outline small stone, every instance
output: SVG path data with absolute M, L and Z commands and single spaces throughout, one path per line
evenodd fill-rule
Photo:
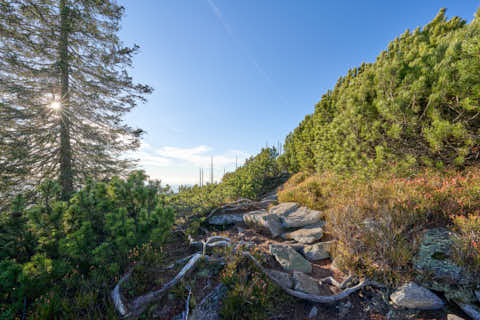
M 282 203 L 271 208 L 270 208 L 269 212 L 276 215 L 283 216 L 288 214 L 294 211 L 298 208 L 298 203 L 288 202 L 286 203 Z
M 321 242 L 313 245 L 305 246 L 301 249 L 301 251 L 306 258 L 310 261 L 316 261 L 324 259 L 330 258 L 330 251 L 335 242 L 334 240 L 331 241 Z
M 275 279 L 284 287 L 291 289 L 293 286 L 293 282 L 292 277 L 289 273 L 278 271 L 273 269 L 269 269 L 271 270 L 268 270 L 269 274 Z
M 480 320 L 480 308 L 474 305 L 470 304 L 457 303 L 457 304 L 462 310 L 464 312 L 470 317 L 474 320 Z
M 315 319 L 317 317 L 318 313 L 318 309 L 315 305 L 314 308 L 313 306 L 308 316 L 309 319 Z
M 311 263 L 306 260 L 302 255 L 297 252 L 292 248 L 288 246 L 278 245 L 274 244 L 270 244 L 269 248 L 270 252 L 276 259 L 285 270 L 290 271 L 300 271 L 306 273 L 311 273 L 312 267 Z
M 294 288 L 295 290 L 300 291 L 311 294 L 319 295 L 321 293 L 320 292 L 317 280 L 309 276 L 302 272 L 294 271 L 293 276 L 294 283 Z
M 282 238 L 287 239 L 293 239 L 297 241 L 298 242 L 309 244 L 317 241 L 323 237 L 323 224 L 317 224 L 315 225 L 309 226 L 295 231 L 282 234 Z
M 321 222 L 323 215 L 320 211 L 313 210 L 305 207 L 300 208 L 290 212 L 283 215 L 282 219 L 282 225 L 286 228 L 293 228 L 302 227 L 314 224 Z
M 447 316 L 447 320 L 465 320 L 465 319 L 453 314 L 448 314 Z
M 411 309 L 428 310 L 434 310 L 439 309 L 443 307 L 444 303 L 439 297 L 429 290 L 425 288 L 420 286 L 413 282 L 410 282 L 397 289 L 390 297 L 393 303 L 398 306 L 407 308 Z
M 209 218 L 208 222 L 213 225 L 228 225 L 243 222 L 243 218 L 244 214 L 226 214 L 224 215 L 215 215 Z

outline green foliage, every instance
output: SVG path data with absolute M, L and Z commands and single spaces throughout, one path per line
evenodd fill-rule
M 279 176 L 280 172 L 276 159 L 278 154 L 275 148 L 263 148 L 259 154 L 246 160 L 245 164 L 236 170 L 235 172 L 226 174 L 222 182 L 222 186 L 225 190 L 226 195 L 228 199 L 245 198 L 256 199 L 262 194 L 275 186 L 273 181 Z
M 277 311 L 280 304 L 284 305 L 290 302 L 292 298 L 288 296 L 275 284 L 269 280 L 265 274 L 261 271 L 246 257 L 239 253 L 229 256 L 228 262 L 221 274 L 221 280 L 229 289 L 226 296 L 223 300 L 220 313 L 223 319 L 235 320 L 246 319 L 267 319 L 271 316 L 273 311 Z M 260 261 L 262 256 L 258 253 L 257 257 Z
M 60 189 L 56 183 L 46 182 L 39 186 L 39 197 L 31 207 L 25 208 L 22 196 L 17 197 L 12 204 L 11 214 L 4 218 L 0 224 L 1 235 L 0 262 L 1 269 L 0 310 L 1 315 L 21 313 L 25 305 L 34 318 L 46 319 L 55 316 L 62 318 L 77 318 L 77 314 L 98 314 L 98 317 L 106 317 L 93 310 L 99 305 L 104 309 L 109 309 L 106 305 L 109 287 L 127 267 L 139 257 L 131 254 L 138 248 L 160 248 L 165 241 L 174 221 L 173 209 L 163 206 L 162 190 L 158 183 L 147 182 L 145 174 L 141 172 L 134 172 L 126 179 L 113 178 L 109 183 L 100 183 L 88 182 L 85 187 L 75 194 L 69 202 L 59 201 Z M 157 252 L 153 249 L 148 252 Z
M 431 23 L 412 32 L 408 30 L 389 44 L 387 49 L 380 54 L 374 63 L 363 63 L 360 67 L 350 70 L 346 76 L 339 79 L 333 90 L 327 92 L 316 106 L 313 114 L 306 117 L 285 140 L 285 152 L 279 159 L 280 166 L 293 172 L 302 171 L 308 172 L 332 169 L 342 172 L 376 171 L 395 164 L 403 169 L 418 166 L 434 166 L 441 167 L 445 165 L 464 166 L 478 161 L 480 122 L 480 61 L 477 56 L 480 49 L 480 22 L 478 16 L 469 24 L 457 17 L 447 20 L 443 8 Z

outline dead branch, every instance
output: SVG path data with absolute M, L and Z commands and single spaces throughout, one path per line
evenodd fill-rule
M 191 298 L 192 291 L 190 287 L 191 286 L 187 286 L 187 288 L 189 291 L 189 292 L 186 302 L 186 306 L 184 314 L 183 320 L 188 320 L 189 310 L 190 296 Z
M 124 275 L 116 285 L 113 290 L 111 294 L 113 302 L 114 302 L 115 309 L 119 312 L 121 316 L 126 316 L 127 314 L 127 309 L 123 303 L 120 292 L 120 286 L 127 280 L 128 280 L 132 272 L 132 270 L 131 270 L 126 274 Z
M 341 283 L 337 282 L 333 277 L 329 277 L 319 280 L 320 283 L 324 283 L 332 285 L 342 290 L 346 288 L 350 282 L 352 282 L 354 279 L 355 278 L 351 275 L 350 275 Z
M 331 304 L 341 300 L 347 297 L 351 294 L 367 286 L 378 286 L 382 287 L 384 286 L 374 281 L 371 281 L 367 279 L 361 282 L 357 285 L 353 287 L 346 289 L 342 292 L 336 295 L 328 296 L 324 296 L 309 294 L 302 292 L 294 290 L 284 286 L 283 284 L 270 274 L 270 272 L 263 267 L 251 254 L 247 252 L 243 252 L 243 255 L 249 257 L 260 270 L 266 274 L 268 278 L 281 287 L 287 293 L 298 298 L 306 300 L 317 303 Z

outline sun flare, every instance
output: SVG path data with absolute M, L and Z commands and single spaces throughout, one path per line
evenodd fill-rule
M 60 102 L 59 101 L 55 101 L 53 102 L 49 105 L 50 109 L 57 111 L 61 109 L 62 106 Z

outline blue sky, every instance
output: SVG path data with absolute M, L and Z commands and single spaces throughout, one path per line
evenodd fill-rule
M 210 157 L 214 156 L 215 180 L 220 179 L 225 167 L 227 171 L 234 169 L 236 157 L 241 161 L 250 155 L 254 155 L 264 146 L 282 141 L 313 108 L 323 93 L 335 84 L 339 76 L 363 62 L 372 62 L 388 43 L 408 28 L 412 30 L 429 22 L 442 7 L 446 7 L 448 17 L 459 16 L 470 22 L 480 2 L 465 0 L 441 1 L 384 1 L 258 0 L 120 0 L 127 10 L 119 37 L 128 45 L 139 44 L 142 50 L 135 58 L 131 73 L 135 80 L 153 86 L 155 90 L 146 104 L 140 106 L 126 117 L 128 123 L 147 131 L 142 148 L 134 154 L 151 177 L 173 185 L 198 183 L 199 167 L 209 167 Z

